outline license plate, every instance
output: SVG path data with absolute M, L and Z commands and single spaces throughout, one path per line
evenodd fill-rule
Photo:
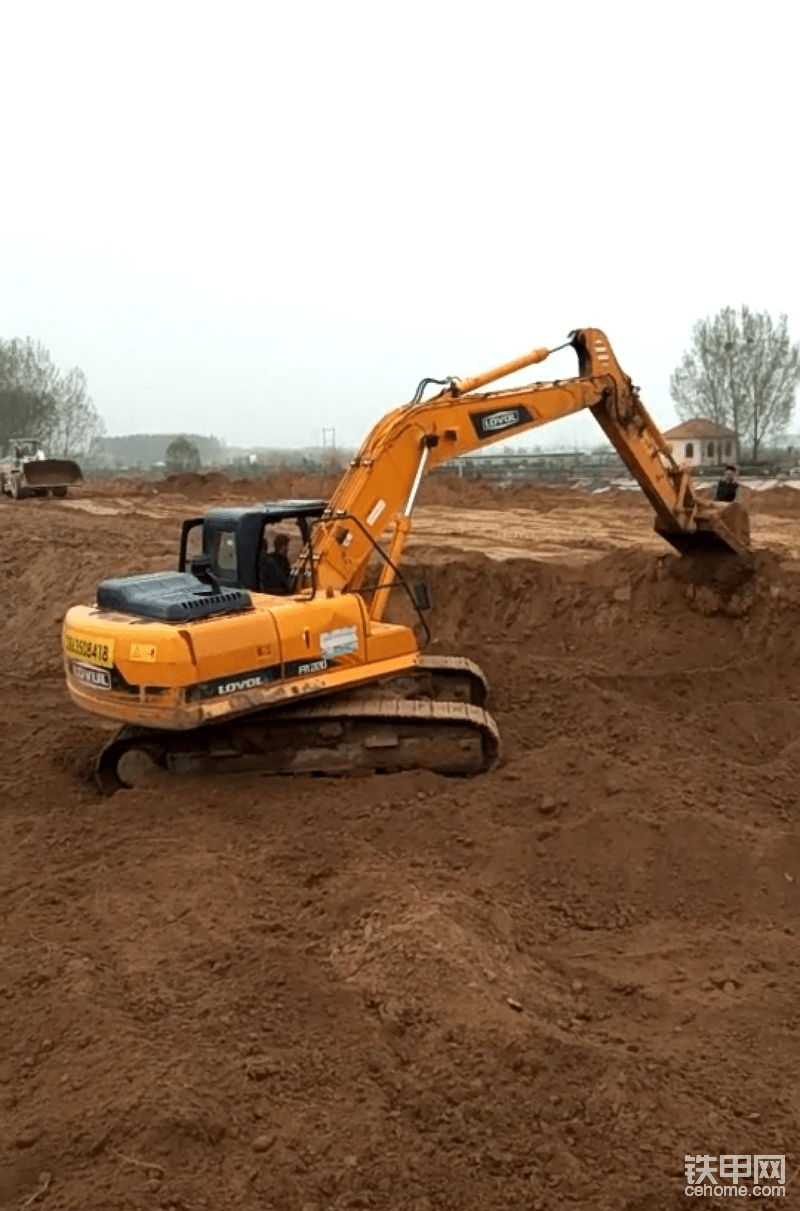
M 64 638 L 64 648 L 69 655 L 86 663 L 106 668 L 113 668 L 114 641 L 83 634 L 65 633 Z
M 111 690 L 111 673 L 106 669 L 89 665 L 84 665 L 73 662 L 71 668 L 73 675 L 84 683 L 93 687 L 107 690 Z

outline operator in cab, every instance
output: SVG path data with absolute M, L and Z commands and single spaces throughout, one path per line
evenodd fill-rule
M 737 469 L 734 465 L 726 465 L 723 478 L 718 482 L 714 498 L 718 502 L 730 503 L 734 502 L 738 499 L 740 486 L 737 481 L 736 477 Z
M 269 538 L 266 529 L 263 534 L 261 551 L 259 557 L 259 588 L 261 592 L 277 595 L 287 595 L 291 587 L 291 565 L 287 556 L 289 537 L 283 533 L 275 536 L 273 551 L 269 552 Z

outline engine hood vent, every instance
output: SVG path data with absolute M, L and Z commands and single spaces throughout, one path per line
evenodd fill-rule
M 190 573 L 164 572 L 107 580 L 99 584 L 97 591 L 97 604 L 100 608 L 168 622 L 181 622 L 251 608 L 250 594 L 242 589 L 224 586 L 212 587 Z

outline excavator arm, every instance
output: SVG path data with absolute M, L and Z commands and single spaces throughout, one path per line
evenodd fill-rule
M 589 408 L 656 512 L 656 530 L 681 552 L 709 544 L 724 547 L 751 563 L 747 541 L 727 524 L 721 511 L 696 499 L 688 470 L 679 466 L 627 375 L 623 373 L 604 334 L 598 329 L 578 329 L 571 334 L 568 342 L 577 352 L 579 373 L 576 377 L 503 390 L 483 391 L 488 385 L 547 358 L 553 350 L 539 349 L 467 381 L 450 380 L 444 390 L 427 401 L 418 399 L 387 414 L 369 434 L 340 483 L 314 533 L 309 553 L 314 567 L 305 574 L 319 588 L 341 590 L 360 588 L 372 553 L 387 530 L 394 528 L 387 559 L 371 603 L 370 616 L 379 620 L 385 609 L 388 587 L 411 528 L 411 512 L 423 476 L 442 463 L 511 436 Z

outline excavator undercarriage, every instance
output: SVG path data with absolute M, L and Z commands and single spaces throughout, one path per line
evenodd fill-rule
M 481 668 L 465 658 L 423 656 L 414 669 L 389 679 L 343 693 L 308 699 L 301 705 L 239 716 L 229 722 L 177 733 L 126 725 L 101 754 L 96 771 L 101 789 L 108 794 L 150 776 L 155 768 L 190 774 L 247 773 L 337 775 L 424 768 L 445 775 L 473 775 L 489 770 L 501 757 L 498 727 L 484 708 L 489 690 Z

